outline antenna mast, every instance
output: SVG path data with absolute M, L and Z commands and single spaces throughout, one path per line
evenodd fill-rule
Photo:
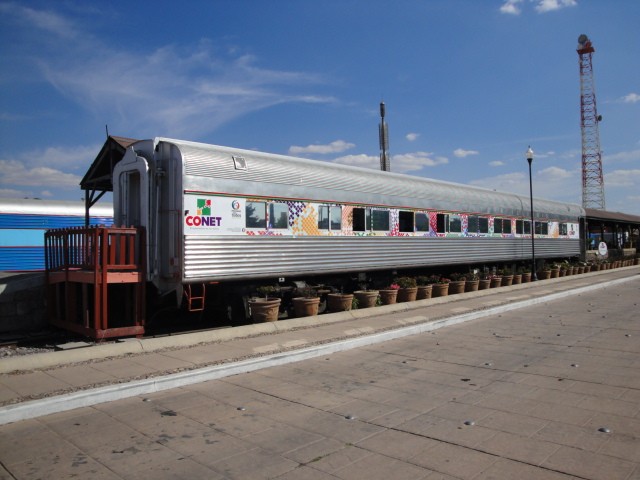
M 592 55 L 595 51 L 590 40 L 585 34 L 579 35 L 577 52 L 579 56 L 580 76 L 581 133 L 582 137 L 582 204 L 583 208 L 605 209 L 604 185 L 598 123 L 602 120 L 602 116 L 597 114 L 595 88 L 592 64 Z
M 388 136 L 388 127 L 385 121 L 385 103 L 381 101 L 380 106 L 381 122 L 379 125 L 379 132 L 380 154 L 380 169 L 383 171 L 390 171 L 390 162 L 388 154 L 389 145 Z

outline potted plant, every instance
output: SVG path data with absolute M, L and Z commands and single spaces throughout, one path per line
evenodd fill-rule
M 551 274 L 550 278 L 558 278 L 560 275 L 560 265 L 557 263 L 553 263 L 550 268 Z
M 437 279 L 433 276 L 419 276 L 416 278 L 417 288 L 417 294 L 416 296 L 417 300 L 430 299 L 432 295 L 432 284 L 436 283 Z
M 448 296 L 450 279 L 440 276 L 437 282 L 432 285 L 432 297 L 437 297 Z
M 257 291 L 260 297 L 255 297 L 250 300 L 249 303 L 251 315 L 254 322 L 274 322 L 278 320 L 281 298 L 269 296 L 276 293 L 279 289 L 273 286 L 262 286 L 257 288 Z
M 449 277 L 450 281 L 449 283 L 448 294 L 455 294 L 464 293 L 465 289 L 465 285 L 466 281 L 464 275 L 460 273 L 452 273 Z
M 316 290 L 308 286 L 297 290 L 296 289 L 295 295 L 292 299 L 295 317 L 317 316 L 318 312 L 320 298 Z
M 501 278 L 501 286 L 511 286 L 513 281 L 513 276 L 512 272 L 508 269 L 503 269 L 498 271 L 498 274 Z
M 397 302 L 408 302 L 416 300 L 417 292 L 417 283 L 415 279 L 411 277 L 399 277 L 393 282 L 399 286 L 397 297 Z
M 518 271 L 521 275 L 521 282 L 524 283 L 529 283 L 531 280 L 531 271 L 530 267 L 522 266 L 518 268 Z
M 551 270 L 547 265 L 543 265 L 543 266 L 540 271 L 537 272 L 537 276 L 538 280 L 546 280 L 551 278 Z
M 395 304 L 397 300 L 398 291 L 400 288 L 399 284 L 392 283 L 389 287 L 379 290 L 380 299 L 383 305 Z
M 370 308 L 375 306 L 377 302 L 379 294 L 378 290 L 360 290 L 354 291 L 354 296 L 358 303 L 358 308 Z
M 327 296 L 327 307 L 330 312 L 350 311 L 352 309 L 354 294 L 334 293 L 329 293 Z
M 488 272 L 484 272 L 480 274 L 479 284 L 478 289 L 481 290 L 489 289 L 490 287 L 492 275 Z
M 501 286 L 502 284 L 502 278 L 499 274 L 495 274 L 490 276 L 490 288 L 496 288 Z
M 470 292 L 477 291 L 479 288 L 480 276 L 474 273 L 469 273 L 464 276 L 465 280 L 465 292 Z

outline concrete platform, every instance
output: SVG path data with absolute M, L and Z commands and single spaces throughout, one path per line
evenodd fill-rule
M 199 345 L 185 338 L 183 347 L 168 348 L 144 342 L 127 342 L 148 353 L 113 353 L 100 360 L 75 362 L 77 352 L 112 348 L 108 346 L 57 353 L 57 367 L 48 356 L 41 367 L 35 359 L 24 362 L 28 369 L 0 374 L 0 460 L 6 478 L 212 478 L 350 479 L 403 478 L 555 478 L 640 479 L 640 307 L 640 266 L 523 285 L 402 305 L 399 310 L 378 308 L 353 312 L 353 316 L 329 316 L 289 321 L 245 331 L 220 332 L 221 337 Z

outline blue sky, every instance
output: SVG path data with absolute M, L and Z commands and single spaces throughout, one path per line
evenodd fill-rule
M 577 38 L 582 33 L 589 35 L 596 49 L 593 60 L 603 158 L 607 209 L 640 214 L 640 27 L 640 3 L 636 0 L 317 0 L 101 1 L 75 0 L 0 2 L 0 197 L 78 199 L 84 195 L 77 184 L 105 141 L 105 124 L 113 135 L 142 139 L 163 136 L 375 168 L 379 166 L 379 101 L 386 102 L 392 171 L 525 194 L 529 187 L 525 152 L 530 144 L 535 152 L 533 168 L 534 196 L 581 204 L 581 148 Z

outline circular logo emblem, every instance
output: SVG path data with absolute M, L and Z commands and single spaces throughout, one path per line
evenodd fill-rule
M 603 256 L 607 255 L 608 252 L 607 245 L 605 242 L 600 242 L 598 247 L 598 251 L 601 256 Z
M 232 209 L 235 210 L 239 210 L 240 208 L 240 202 L 238 200 L 234 200 L 232 203 Z

